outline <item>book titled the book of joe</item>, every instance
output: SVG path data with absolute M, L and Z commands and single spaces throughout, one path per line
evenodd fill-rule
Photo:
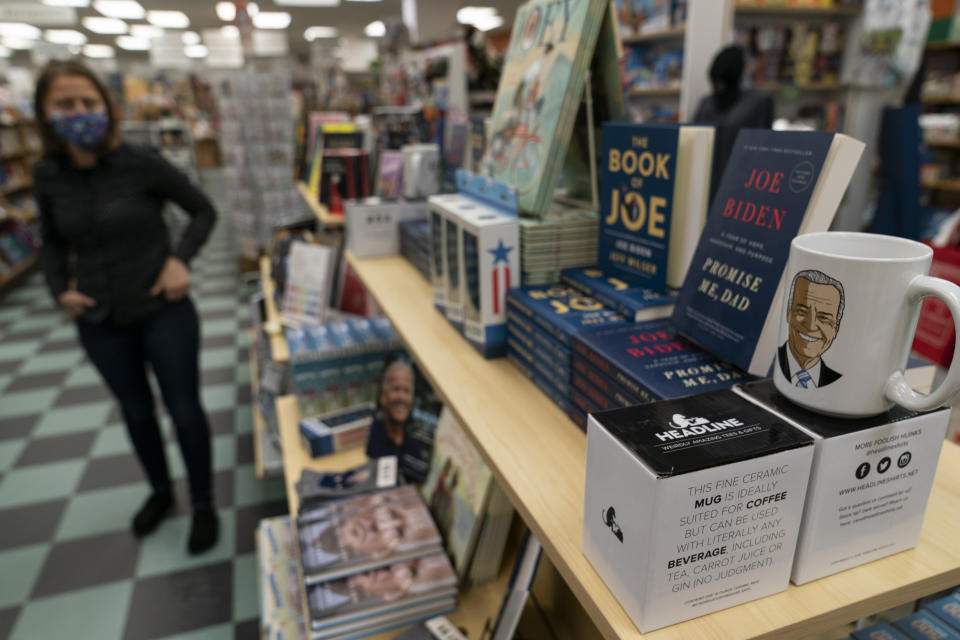
M 826 230 L 831 223 L 865 145 L 843 134 L 743 129 L 739 132 L 682 289 L 679 293 L 672 318 L 675 329 L 699 345 L 755 375 L 767 375 L 777 347 L 785 269 L 792 239 L 799 234 Z
M 571 335 L 585 328 L 622 324 L 627 321 L 621 316 L 598 301 L 562 285 L 549 285 L 545 286 L 533 286 L 511 289 L 507 295 L 507 307 L 514 310 L 551 335 L 563 345 L 569 345 Z
M 682 397 L 729 387 L 748 378 L 744 373 L 728 363 L 716 358 L 677 334 L 666 319 L 581 332 L 573 337 L 571 345 L 574 352 L 629 391 L 633 395 L 648 402 Z
M 404 486 L 390 491 L 361 496 L 325 505 L 302 512 L 298 518 L 299 538 L 304 579 L 308 585 L 341 577 L 411 559 L 440 548 L 441 538 L 426 506 L 414 488 Z
M 593 298 L 618 312 L 626 318 L 636 322 L 667 317 L 672 314 L 676 296 L 657 292 L 651 289 L 637 285 L 593 267 L 564 269 L 561 282 Z

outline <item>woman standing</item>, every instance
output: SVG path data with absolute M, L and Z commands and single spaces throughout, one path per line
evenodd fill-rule
M 199 318 L 188 293 L 191 280 L 187 266 L 206 240 L 217 217 L 211 201 L 181 173 L 156 153 L 120 143 L 115 112 L 103 83 L 82 62 L 51 61 L 41 72 L 35 91 L 35 111 L 45 153 L 34 169 L 35 193 L 42 225 L 42 265 L 50 291 L 61 308 L 75 320 L 81 345 L 118 401 L 134 448 L 152 488 L 152 494 L 133 518 L 132 529 L 138 537 L 152 532 L 172 507 L 171 483 L 162 438 L 147 377 L 147 366 L 154 372 L 165 405 L 173 421 L 188 475 L 193 515 L 187 550 L 197 554 L 216 544 L 219 526 L 212 502 L 211 448 L 208 422 L 199 397 Z M 173 247 L 161 213 L 168 199 L 183 208 L 192 217 L 180 241 Z

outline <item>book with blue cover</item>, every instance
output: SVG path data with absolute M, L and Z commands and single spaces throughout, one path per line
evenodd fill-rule
M 910 640 L 890 624 L 885 622 L 881 622 L 851 633 L 852 640 Z
M 605 307 L 599 302 L 565 286 L 558 285 L 524 287 L 510 290 L 507 297 L 507 306 L 528 319 L 553 336 L 563 345 L 569 345 L 571 336 L 585 328 L 623 324 L 627 321 L 614 311 Z
M 618 403 L 601 392 L 596 388 L 585 378 L 577 373 L 573 373 L 571 377 L 571 388 L 587 398 L 596 411 L 604 411 L 613 409 L 622 408 L 629 405 Z
M 548 354 L 555 360 L 559 362 L 569 362 L 571 352 L 569 346 L 562 344 L 551 334 L 546 333 L 539 325 L 532 322 L 528 317 L 517 311 L 507 308 L 507 332 L 530 337 L 540 347 L 544 354 Z
M 598 249 L 598 268 L 639 287 L 659 292 L 681 287 L 705 220 L 708 205 L 715 128 L 703 125 L 604 123 L 600 199 L 601 222 Z
M 668 293 L 660 293 L 651 289 L 638 286 L 619 277 L 608 274 L 596 267 L 565 269 L 562 273 L 562 283 L 571 287 L 615 310 L 626 318 L 636 322 L 666 317 L 672 314 L 676 297 Z
M 809 131 L 778 131 L 743 129 L 738 134 L 685 281 L 679 293 L 672 318 L 673 324 L 680 333 L 718 356 L 755 375 L 767 375 L 776 353 L 784 288 L 783 280 L 792 239 L 799 234 L 828 230 L 865 145 L 843 134 Z
M 960 594 L 955 592 L 950 595 L 930 603 L 925 608 L 929 610 L 936 616 L 948 624 L 955 630 L 960 630 Z
M 618 382 L 638 398 L 654 400 L 672 399 L 730 387 L 749 378 L 746 374 L 727 362 L 719 360 L 677 334 L 666 320 L 655 320 L 643 323 L 631 324 L 582 332 L 572 337 L 572 349 L 595 367 Z
M 517 347 L 542 363 L 562 379 L 569 380 L 570 370 L 570 354 L 568 349 L 565 357 L 558 357 L 553 350 L 545 348 L 540 341 L 553 340 L 540 331 L 532 334 L 511 323 L 508 327 L 508 341 L 513 341 Z
M 569 407 L 568 393 L 559 391 L 554 385 L 538 372 L 530 366 L 508 345 L 507 353 L 507 357 L 516 368 L 533 382 L 552 402 L 566 412 Z
M 515 358 L 519 359 L 530 369 L 545 379 L 558 391 L 563 395 L 568 395 L 570 387 L 570 375 L 569 368 L 556 367 L 551 362 L 542 360 L 529 351 L 514 337 L 510 337 L 507 342 L 508 348 Z
M 960 640 L 960 634 L 929 611 L 924 609 L 893 622 L 895 628 L 912 640 L 929 640 L 933 638 L 940 640 Z
M 633 406 L 652 401 L 653 397 L 648 395 L 642 398 L 628 390 L 615 380 L 592 365 L 578 353 L 571 358 L 571 374 L 575 373 L 583 377 L 594 387 L 620 406 Z

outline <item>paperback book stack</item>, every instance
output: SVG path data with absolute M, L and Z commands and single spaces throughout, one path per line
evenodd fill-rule
M 588 266 L 596 263 L 598 240 L 598 216 L 596 212 L 554 204 L 552 212 L 542 219 L 519 218 L 521 253 L 522 284 L 531 286 L 552 284 L 559 281 L 561 272 L 566 268 Z
M 371 318 L 351 318 L 324 324 L 285 329 L 290 352 L 292 380 L 302 417 L 309 417 L 319 415 L 338 409 L 374 402 L 385 359 L 403 347 L 389 320 L 380 316 Z
M 256 531 L 259 565 L 261 604 L 260 621 L 262 638 L 298 638 L 307 637 L 303 615 L 302 593 L 297 564 L 297 540 L 289 515 L 260 520 Z
M 443 550 L 441 536 L 416 488 L 410 484 L 390 490 L 348 498 L 303 510 L 298 517 L 299 547 L 309 613 L 311 637 L 316 640 L 357 637 L 451 612 L 456 608 L 457 574 Z
M 427 219 L 401 221 L 398 225 L 400 241 L 400 252 L 417 270 L 426 280 L 430 281 L 430 225 Z
M 581 427 L 585 427 L 586 410 L 575 402 L 576 391 L 572 388 L 571 342 L 574 335 L 588 327 L 610 327 L 623 324 L 627 321 L 614 311 L 568 287 L 556 285 L 525 287 L 511 290 L 507 297 L 507 355 L 512 362 Z

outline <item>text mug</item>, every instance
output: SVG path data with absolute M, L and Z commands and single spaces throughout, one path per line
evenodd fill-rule
M 891 236 L 846 232 L 824 232 L 801 235 L 792 241 L 786 278 L 779 344 L 774 365 L 774 381 L 778 390 L 792 401 L 813 411 L 839 416 L 862 417 L 883 413 L 896 404 L 920 412 L 934 409 L 948 402 L 960 389 L 960 340 L 956 344 L 953 363 L 941 384 L 927 396 L 911 389 L 902 374 L 908 359 L 922 300 L 925 296 L 938 296 L 949 308 L 960 336 L 960 287 L 945 280 L 928 276 L 933 250 L 921 243 Z

